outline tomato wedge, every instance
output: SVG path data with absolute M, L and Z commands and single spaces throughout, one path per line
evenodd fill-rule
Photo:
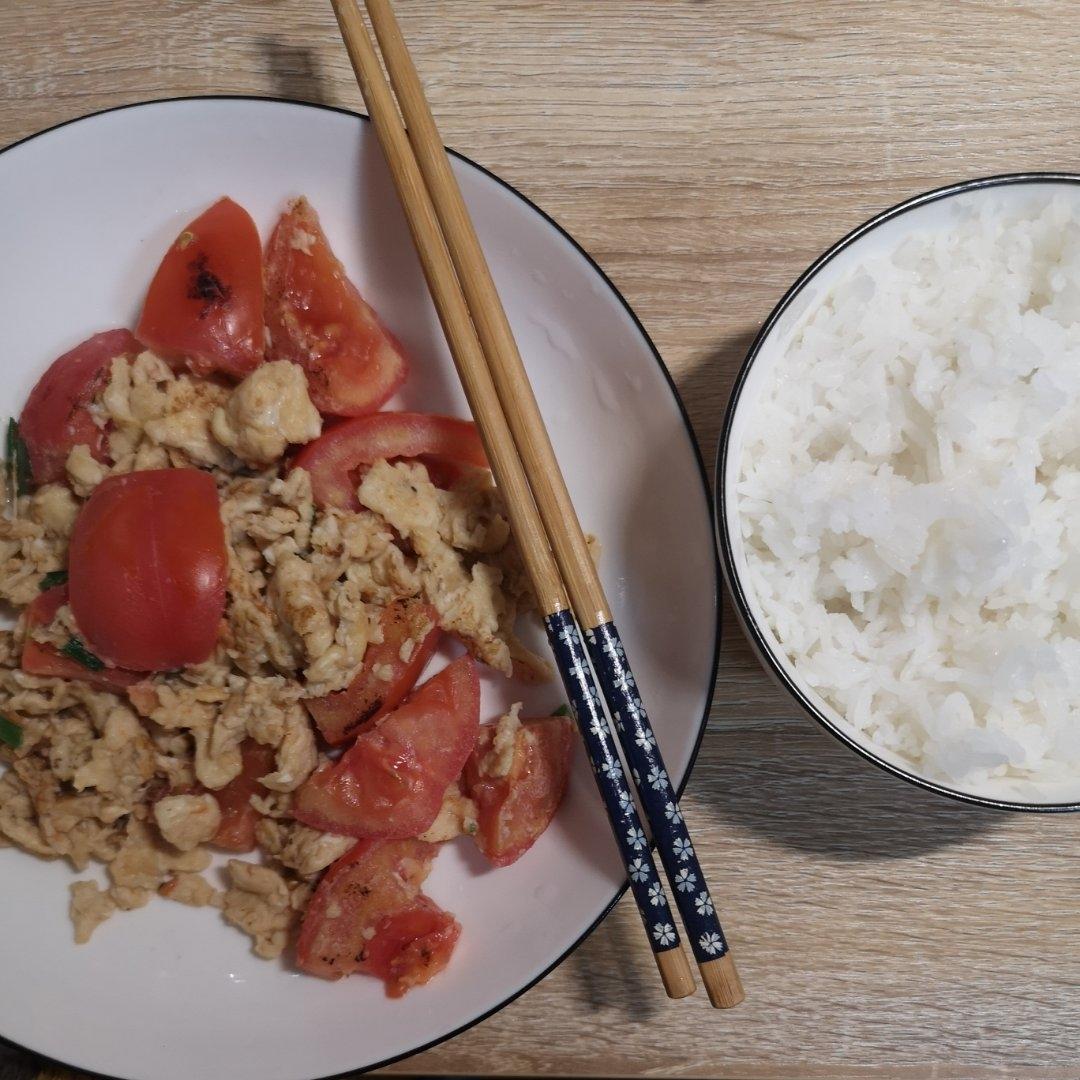
M 241 744 L 242 772 L 223 788 L 213 792 L 221 812 L 221 821 L 217 831 L 210 842 L 214 845 L 232 852 L 248 852 L 255 848 L 255 827 L 260 817 L 250 801 L 253 795 L 266 793 L 266 789 L 258 781 L 275 770 L 275 750 L 248 738 Z
M 356 492 L 360 470 L 380 459 L 429 457 L 479 468 L 488 468 L 488 461 L 474 422 L 443 416 L 406 412 L 383 412 L 346 421 L 332 427 L 316 440 L 306 445 L 297 456 L 293 466 L 310 472 L 315 501 L 321 505 L 353 510 L 360 508 Z
M 75 445 L 86 444 L 97 461 L 107 461 L 106 431 L 96 424 L 89 407 L 94 398 L 108 383 L 112 359 L 122 356 L 134 356 L 143 348 L 129 331 L 120 329 L 97 334 L 55 360 L 44 373 L 31 391 L 19 419 L 19 430 L 26 444 L 34 481 L 39 484 L 63 481 L 66 475 L 65 464 L 70 451 Z
M 482 853 L 497 867 L 509 865 L 521 857 L 549 825 L 563 797 L 567 785 L 574 738 L 574 723 L 564 716 L 523 721 L 516 734 L 510 771 L 502 776 L 486 775 L 482 764 L 494 741 L 495 727 L 487 724 L 480 729 L 477 745 L 463 772 L 463 790 L 476 803 L 478 827 L 475 839 Z
M 407 362 L 401 348 L 351 282 L 329 246 L 316 213 L 305 198 L 296 199 L 279 220 L 269 242 L 266 259 L 267 318 L 271 358 L 291 360 L 307 370 L 311 400 L 322 413 L 355 416 L 376 411 L 400 387 L 407 374 Z
M 384 609 L 380 621 L 383 641 L 368 646 L 362 668 L 349 686 L 341 691 L 306 701 L 307 706 L 323 738 L 332 745 L 340 745 L 358 734 L 375 726 L 381 718 L 396 708 L 413 687 L 433 653 L 439 641 L 438 615 L 434 608 L 419 599 L 394 601 Z M 407 659 L 402 659 L 402 649 L 406 649 Z M 409 652 L 407 642 L 413 643 Z
M 419 892 L 437 852 L 437 846 L 412 839 L 391 841 L 363 840 L 328 869 L 314 893 L 303 918 L 297 948 L 298 965 L 302 970 L 331 980 L 362 971 L 384 979 L 388 996 L 401 997 L 409 988 L 426 982 L 446 966 L 461 931 L 456 920 Z
M 165 255 L 151 283 L 136 332 L 137 338 L 166 360 L 185 363 L 194 372 L 203 376 L 215 371 L 239 379 L 250 373 L 264 358 L 264 302 L 262 248 L 257 229 L 248 212 L 226 196 L 215 203 L 182 231 Z
M 385 981 L 387 997 L 400 998 L 411 988 L 426 983 L 447 966 L 460 935 L 461 927 L 456 918 L 425 896 L 418 896 L 407 909 L 387 916 L 376 925 L 374 935 L 366 946 L 366 970 Z
M 23 670 L 31 674 L 86 682 L 104 689 L 118 691 L 141 682 L 146 677 L 138 672 L 106 667 L 99 670 L 93 670 L 60 653 L 54 646 L 36 641 L 27 636 L 24 642 L 20 664 Z M 42 592 L 27 608 L 24 615 L 27 632 L 35 626 L 49 625 L 62 605 L 68 602 L 68 585 L 59 585 Z
M 436 819 L 447 787 L 457 777 L 475 745 L 478 731 L 480 691 L 476 665 L 470 656 L 461 657 L 425 683 L 374 729 L 363 733 L 336 763 L 323 764 L 296 792 L 292 812 L 299 821 L 324 831 L 366 838 L 409 838 L 423 832 Z
M 90 650 L 117 666 L 148 671 L 169 670 L 207 660 L 215 646 L 225 604 L 226 550 L 216 487 L 210 474 L 191 469 L 148 470 L 108 478 L 97 487 L 80 512 L 71 537 L 69 559 L 69 591 L 73 614 Z

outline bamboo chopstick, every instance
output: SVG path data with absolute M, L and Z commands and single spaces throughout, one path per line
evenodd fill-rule
M 460 281 L 506 418 L 578 620 L 584 628 L 589 651 L 623 747 L 712 1004 L 722 1008 L 739 1004 L 744 994 L 700 866 L 607 601 L 502 304 L 411 57 L 389 0 L 364 0 L 424 178 Z
M 362 93 L 406 215 L 421 265 L 471 410 L 476 421 L 538 601 L 564 686 L 592 763 L 596 779 L 666 991 L 673 998 L 693 993 L 694 981 L 678 932 L 671 923 L 650 913 L 667 908 L 667 900 L 610 733 L 575 620 L 479 342 L 463 292 L 441 232 L 435 212 L 392 95 L 355 0 L 331 0 Z

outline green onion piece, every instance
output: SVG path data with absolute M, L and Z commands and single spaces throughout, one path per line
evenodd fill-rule
M 68 572 L 65 570 L 58 570 L 47 573 L 43 576 L 39 583 L 39 589 L 43 592 L 55 587 L 66 584 L 68 580 Z
M 566 704 L 562 704 L 554 711 L 553 716 L 564 717 L 570 716 L 570 712 L 569 708 Z
M 20 434 L 17 421 L 9 419 L 6 436 L 6 462 L 15 495 L 20 496 L 28 494 L 33 486 L 33 479 L 26 445 Z
M 23 739 L 23 728 L 4 717 L 0 715 L 0 741 L 13 749 L 17 749 L 21 746 Z
M 91 671 L 102 671 L 105 667 L 104 662 L 98 657 L 88 650 L 81 640 L 77 637 L 73 637 L 58 651 Z

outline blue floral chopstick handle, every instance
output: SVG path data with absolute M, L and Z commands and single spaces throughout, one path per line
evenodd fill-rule
M 585 632 L 589 653 L 612 714 L 616 729 L 669 880 L 675 891 L 676 902 L 698 964 L 718 959 L 728 953 L 728 946 L 680 810 L 676 793 L 670 781 L 647 714 L 626 657 L 624 647 L 613 623 L 607 622 Z
M 604 709 L 575 620 L 569 611 L 560 611 L 546 617 L 544 621 L 573 714 L 579 726 L 622 860 L 654 954 L 680 947 L 680 937 L 670 913 L 667 896 L 660 878 L 620 759 L 617 753 Z

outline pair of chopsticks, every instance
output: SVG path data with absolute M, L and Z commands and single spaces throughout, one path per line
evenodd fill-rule
M 721 1008 L 737 1005 L 744 997 L 740 981 L 648 718 L 489 269 L 389 0 L 364 0 L 394 91 L 387 81 L 356 0 L 331 0 L 361 91 L 398 192 L 439 318 L 473 415 L 480 432 L 544 620 L 552 650 L 591 761 L 603 802 L 667 993 L 674 999 L 694 993 L 694 979 L 628 783 L 589 663 L 590 656 L 712 1005 Z M 578 626 L 584 625 L 588 654 Z

